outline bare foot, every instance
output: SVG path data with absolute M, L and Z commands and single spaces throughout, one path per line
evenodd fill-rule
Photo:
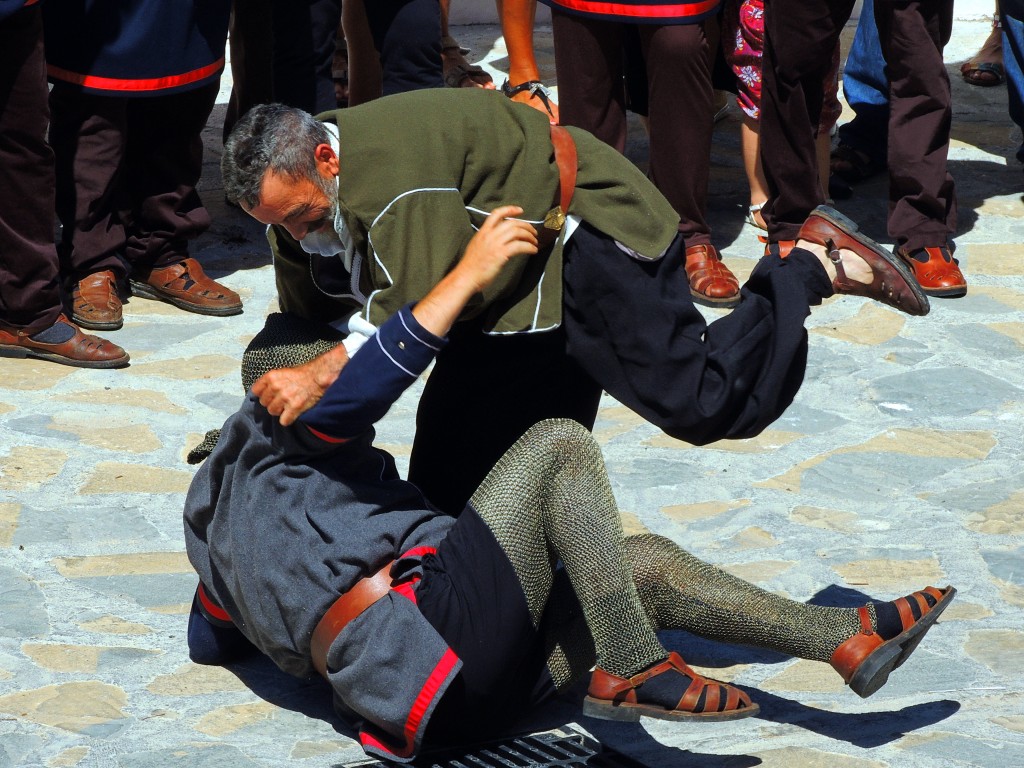
M 961 66 L 961 73 L 965 81 L 971 84 L 985 87 L 998 85 L 1003 82 L 1005 76 L 1003 63 L 1001 30 L 996 19 L 988 37 L 978 52 Z
M 846 249 L 839 249 L 840 257 L 847 277 L 851 280 L 867 285 L 873 283 L 874 277 L 872 270 L 865 260 L 853 251 Z M 807 240 L 799 239 L 795 245 L 814 254 L 827 272 L 830 281 L 834 281 L 837 274 L 836 267 L 824 246 Z

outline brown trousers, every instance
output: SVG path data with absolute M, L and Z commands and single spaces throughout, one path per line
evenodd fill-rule
M 9 329 L 23 329 L 34 332 L 47 328 L 55 322 L 61 311 L 57 255 L 54 243 L 54 158 L 45 138 L 48 119 L 47 92 L 40 8 L 36 6 L 23 9 L 0 21 L 0 322 Z
M 649 176 L 682 218 L 678 229 L 688 245 L 710 244 L 710 229 L 706 217 L 712 131 L 713 90 L 712 83 L 713 46 L 706 36 L 704 24 L 658 25 L 597 20 L 563 13 L 553 7 L 552 18 L 561 123 L 586 129 L 622 153 L 626 143 L 626 97 L 623 85 L 625 36 L 632 27 L 639 31 L 648 80 L 650 144 Z
M 168 266 L 188 256 L 188 243 L 210 228 L 211 219 L 196 190 L 202 171 L 203 147 L 201 133 L 212 110 L 218 89 L 216 81 L 186 92 L 139 98 L 89 94 L 63 82 L 55 83 L 50 95 L 51 118 L 50 139 L 56 158 L 57 214 L 64 226 L 60 251 L 62 276 L 74 281 L 97 271 L 112 270 L 118 279 L 124 279 L 129 267 L 143 269 Z
M 951 33 L 953 0 L 878 0 L 875 5 L 876 20 L 890 84 L 888 163 L 890 175 L 888 229 L 893 240 L 911 250 L 945 244 L 956 228 L 956 203 L 954 181 L 946 169 L 952 112 L 949 80 L 943 61 L 943 49 Z M 822 83 L 834 47 L 854 5 L 854 0 L 772 0 L 766 14 L 761 123 L 762 160 L 771 196 L 763 211 L 772 240 L 794 239 L 805 217 L 826 198 L 818 181 L 814 142 L 822 103 Z

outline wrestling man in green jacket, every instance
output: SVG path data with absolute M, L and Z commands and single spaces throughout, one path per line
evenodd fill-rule
M 756 435 L 786 410 L 802 382 L 808 341 L 803 323 L 813 305 L 836 293 L 868 296 L 915 316 L 928 313 L 927 299 L 905 267 L 837 211 L 820 207 L 806 221 L 797 246 L 785 259 L 767 255 L 742 289 L 742 303 L 709 325 L 693 304 L 683 267 L 685 247 L 673 208 L 632 163 L 582 130 L 550 126 L 541 113 L 480 89 L 414 91 L 316 117 L 279 105 L 257 106 L 233 129 L 222 160 L 226 196 L 269 227 L 281 309 L 309 318 L 371 330 L 404 305 L 420 300 L 456 263 L 487 215 L 498 206 L 516 205 L 538 232 L 538 247 L 471 301 L 435 364 L 420 401 L 409 478 L 439 507 L 457 513 L 501 454 L 536 421 L 563 416 L 592 427 L 602 389 L 674 437 L 697 444 Z M 260 400 L 285 425 L 314 404 L 345 363 L 345 351 L 335 351 L 306 365 L 270 374 Z

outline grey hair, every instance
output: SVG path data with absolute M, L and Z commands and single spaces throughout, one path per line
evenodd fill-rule
M 234 127 L 225 144 L 221 164 L 225 195 L 228 200 L 251 208 L 259 205 L 261 185 L 268 170 L 295 178 L 319 179 L 315 161 L 315 148 L 321 144 L 330 144 L 329 134 L 323 123 L 302 110 L 275 103 L 255 106 L 244 115 Z

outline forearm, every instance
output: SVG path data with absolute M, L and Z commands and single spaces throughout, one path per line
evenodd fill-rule
M 322 436 L 339 439 L 352 437 L 366 430 L 383 417 L 398 398 L 428 366 L 445 341 L 423 327 L 407 306 L 387 321 L 351 358 L 317 404 L 298 419 Z
M 476 281 L 466 275 L 465 271 L 457 267 L 447 275 L 421 300 L 412 308 L 412 314 L 423 328 L 437 337 L 445 337 L 462 312 L 468 302 L 479 290 Z

